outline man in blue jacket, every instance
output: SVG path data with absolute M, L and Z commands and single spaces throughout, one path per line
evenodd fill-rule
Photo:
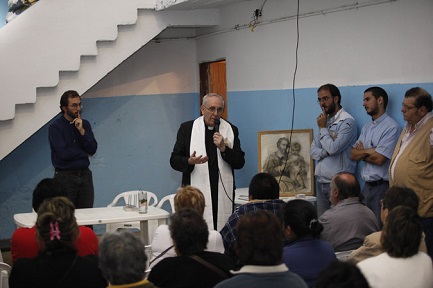
M 323 112 L 317 118 L 317 122 L 319 130 L 313 141 L 310 151 L 310 156 L 316 161 L 315 175 L 317 182 L 317 208 L 319 216 L 331 206 L 330 199 L 330 183 L 333 176 L 339 172 L 346 171 L 346 172 L 355 173 L 356 167 L 356 162 L 350 159 L 350 152 L 357 139 L 357 129 L 355 120 L 350 114 L 345 111 L 341 105 L 341 95 L 339 90 L 334 84 L 324 84 L 318 90 L 318 102 Z

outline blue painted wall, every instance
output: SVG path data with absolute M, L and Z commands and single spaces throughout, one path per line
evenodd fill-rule
M 181 180 L 181 173 L 170 169 L 169 158 L 180 123 L 198 116 L 198 95 L 194 93 L 186 94 L 152 95 L 131 96 L 112 98 L 83 98 L 84 108 L 83 117 L 90 121 L 99 144 L 98 152 L 91 158 L 91 168 L 94 174 L 95 194 L 96 192 L 95 206 L 107 206 L 119 192 L 139 188 L 153 191 L 160 198 L 175 191 Z M 291 90 L 271 90 L 269 91 L 240 91 L 228 93 L 229 120 L 239 128 L 242 147 L 246 154 L 246 166 L 241 170 L 236 171 L 237 187 L 247 187 L 252 176 L 258 172 L 258 132 L 269 130 L 288 130 L 291 126 L 293 99 Z M 48 124 L 0 162 L 0 186 L 2 198 L 0 206 L 0 239 L 9 239 L 14 231 L 13 214 L 31 211 L 31 193 L 36 184 L 44 177 L 52 177 L 53 169 L 51 165 L 48 138 Z M 294 129 L 316 129 L 316 116 L 321 112 L 317 103 L 316 87 L 295 90 L 296 105 Z M 358 129 L 371 120 L 362 106 L 363 92 L 368 86 L 340 86 L 343 107 L 357 119 Z M 421 86 L 433 94 L 433 83 L 381 85 L 389 93 L 390 99 L 388 113 L 404 126 L 400 108 L 405 91 L 414 86 Z M 96 233 L 102 233 L 103 226 Z
M 161 197 L 175 192 L 181 180 L 181 174 L 171 169 L 169 165 L 169 159 L 176 135 L 178 127 L 180 123 L 198 116 L 198 94 L 193 93 L 189 94 L 138 96 L 131 96 L 112 98 L 83 98 L 83 118 L 89 120 L 92 126 L 99 145 L 97 153 L 91 158 L 91 168 L 93 172 L 95 189 L 95 206 L 107 206 L 119 192 L 130 190 L 141 189 L 152 191 Z M 0 239 L 9 239 L 14 231 L 13 214 L 31 211 L 31 195 L 34 188 L 41 179 L 53 176 L 54 170 L 51 164 L 48 137 L 49 122 L 30 138 L 0 162 L 0 194 L 2 198 L 0 205 Z
M 4 26 L 5 25 L 5 21 L 6 15 L 8 11 L 8 0 L 0 0 L 0 28 Z
M 228 98 L 230 121 L 237 125 L 240 131 L 241 143 L 246 155 L 247 159 L 245 167 L 237 173 L 238 179 L 239 187 L 244 187 L 248 185 L 248 181 L 254 174 L 258 172 L 258 132 L 270 130 L 290 130 L 291 125 L 293 101 L 292 90 L 274 90 L 270 91 L 230 92 Z M 363 107 L 363 94 L 364 90 L 373 85 L 378 85 L 384 88 L 387 92 L 389 96 L 389 103 L 386 111 L 403 127 L 404 121 L 400 111 L 405 91 L 414 86 L 419 86 L 424 88 L 433 94 L 433 83 L 403 84 L 382 85 L 378 82 L 371 85 L 365 86 L 353 86 L 339 87 L 342 97 L 342 104 L 343 108 L 354 116 L 357 122 L 358 130 L 358 135 L 363 125 L 371 121 L 370 117 L 365 111 Z M 295 89 L 295 112 L 294 129 L 309 129 L 313 128 L 315 134 L 317 130 L 316 117 L 321 113 L 317 99 L 317 87 L 312 88 Z M 360 171 L 362 163 L 357 167 Z

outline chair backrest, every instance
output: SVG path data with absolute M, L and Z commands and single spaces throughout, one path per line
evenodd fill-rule
M 170 205 L 173 214 L 174 212 L 175 214 L 174 199 L 175 194 L 170 194 L 164 197 L 158 202 L 157 207 L 161 209 L 164 204 L 164 203 L 168 201 Z
M 147 192 L 148 206 L 156 206 L 158 202 L 158 200 L 157 196 L 153 193 L 149 191 L 139 190 L 133 190 L 129 191 L 123 192 L 117 195 L 114 199 L 108 206 L 108 207 L 112 207 L 117 205 L 120 200 L 123 199 L 125 205 L 133 205 L 137 207 L 138 207 L 138 196 L 139 192 Z
M 8 271 L 2 270 L 0 272 L 0 288 L 9 288 L 9 283 L 8 283 L 9 281 L 8 280 L 9 276 L 7 272 Z
M 11 267 L 9 264 L 2 262 L 0 262 L 0 288 L 9 288 L 9 277 L 11 269 Z
M 348 260 L 347 259 L 353 250 L 347 250 L 345 251 L 335 252 L 336 258 L 340 261 L 344 262 Z

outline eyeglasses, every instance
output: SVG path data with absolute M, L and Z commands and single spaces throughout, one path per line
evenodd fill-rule
M 201 105 L 205 108 L 210 112 L 213 114 L 213 112 L 214 114 L 216 110 L 217 112 L 217 114 L 222 114 L 224 110 L 224 108 L 222 107 L 217 108 L 213 106 L 209 107 L 209 108 L 203 105 Z
M 327 102 L 328 100 L 332 98 L 332 97 L 325 96 L 325 97 L 320 98 L 316 101 L 319 103 L 323 102 Z
M 77 109 L 79 106 L 82 110 L 83 107 L 83 104 L 79 103 L 80 104 L 75 103 L 71 105 L 68 105 L 68 107 L 73 107 L 71 108 Z
M 406 110 L 417 109 L 419 109 L 415 106 L 411 106 L 405 105 L 403 102 L 402 107 L 403 108 Z

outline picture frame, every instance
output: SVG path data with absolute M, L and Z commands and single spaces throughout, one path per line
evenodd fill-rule
M 310 156 L 309 152 L 313 137 L 313 129 L 304 129 L 302 130 L 284 130 L 262 131 L 258 131 L 258 162 L 259 172 L 265 172 L 274 176 L 280 185 L 280 196 L 284 197 L 289 196 L 295 196 L 302 194 L 309 196 L 314 196 L 314 162 Z M 290 149 L 290 153 L 286 152 Z

